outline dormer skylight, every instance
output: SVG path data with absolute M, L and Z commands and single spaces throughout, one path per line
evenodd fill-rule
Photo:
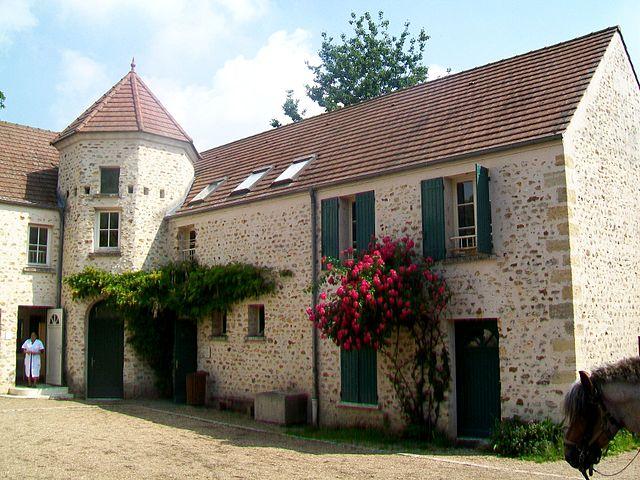
M 206 186 L 203 190 L 198 193 L 189 203 L 190 204 L 197 203 L 203 201 L 217 189 L 225 180 L 224 178 L 215 181 Z
M 232 194 L 240 194 L 249 192 L 254 185 L 261 179 L 262 179 L 267 172 L 272 168 L 269 166 L 254 171 L 242 182 L 232 191 Z
M 304 157 L 294 160 L 292 164 L 287 167 L 274 181 L 271 186 L 275 186 L 288 183 L 293 181 L 298 175 L 316 156 L 312 155 L 310 156 Z

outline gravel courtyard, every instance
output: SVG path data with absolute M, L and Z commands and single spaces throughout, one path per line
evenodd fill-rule
M 382 453 L 289 437 L 282 434 L 279 429 L 211 410 L 175 406 L 168 403 L 128 402 L 98 405 L 72 401 L 53 401 L 0 398 L 0 478 L 95 479 L 233 479 L 363 478 L 370 479 L 467 479 L 580 478 L 575 471 L 562 462 L 541 465 L 480 455 L 456 456 L 423 456 Z M 610 472 L 624 466 L 633 454 L 626 454 L 604 462 L 603 471 Z M 619 479 L 640 479 L 640 461 L 634 463 Z

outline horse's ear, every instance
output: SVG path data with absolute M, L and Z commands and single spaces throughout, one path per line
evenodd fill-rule
M 584 371 L 579 371 L 580 380 L 582 385 L 585 389 L 588 394 L 592 394 L 594 391 L 594 387 L 592 382 L 588 373 Z

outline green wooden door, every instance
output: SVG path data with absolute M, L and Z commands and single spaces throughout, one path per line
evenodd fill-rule
M 95 305 L 90 312 L 88 328 L 87 398 L 123 398 L 123 369 L 124 347 L 124 320 L 114 309 L 103 302 Z
M 173 378 L 173 398 L 175 403 L 186 403 L 186 379 L 187 375 L 197 370 L 197 327 L 195 322 L 184 320 L 176 320 L 174 324 Z
M 458 437 L 486 437 L 490 435 L 495 420 L 500 418 L 500 391 L 499 368 L 498 333 L 496 321 L 465 321 L 456 323 L 456 359 L 457 415 Z

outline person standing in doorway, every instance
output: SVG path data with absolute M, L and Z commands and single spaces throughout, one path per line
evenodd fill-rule
M 29 386 L 36 386 L 40 375 L 41 360 L 40 359 L 41 355 L 44 351 L 44 346 L 41 340 L 37 338 L 37 334 L 32 331 L 31 337 L 24 342 L 22 346 L 22 349 L 25 354 L 24 367 L 26 376 L 27 376 Z

